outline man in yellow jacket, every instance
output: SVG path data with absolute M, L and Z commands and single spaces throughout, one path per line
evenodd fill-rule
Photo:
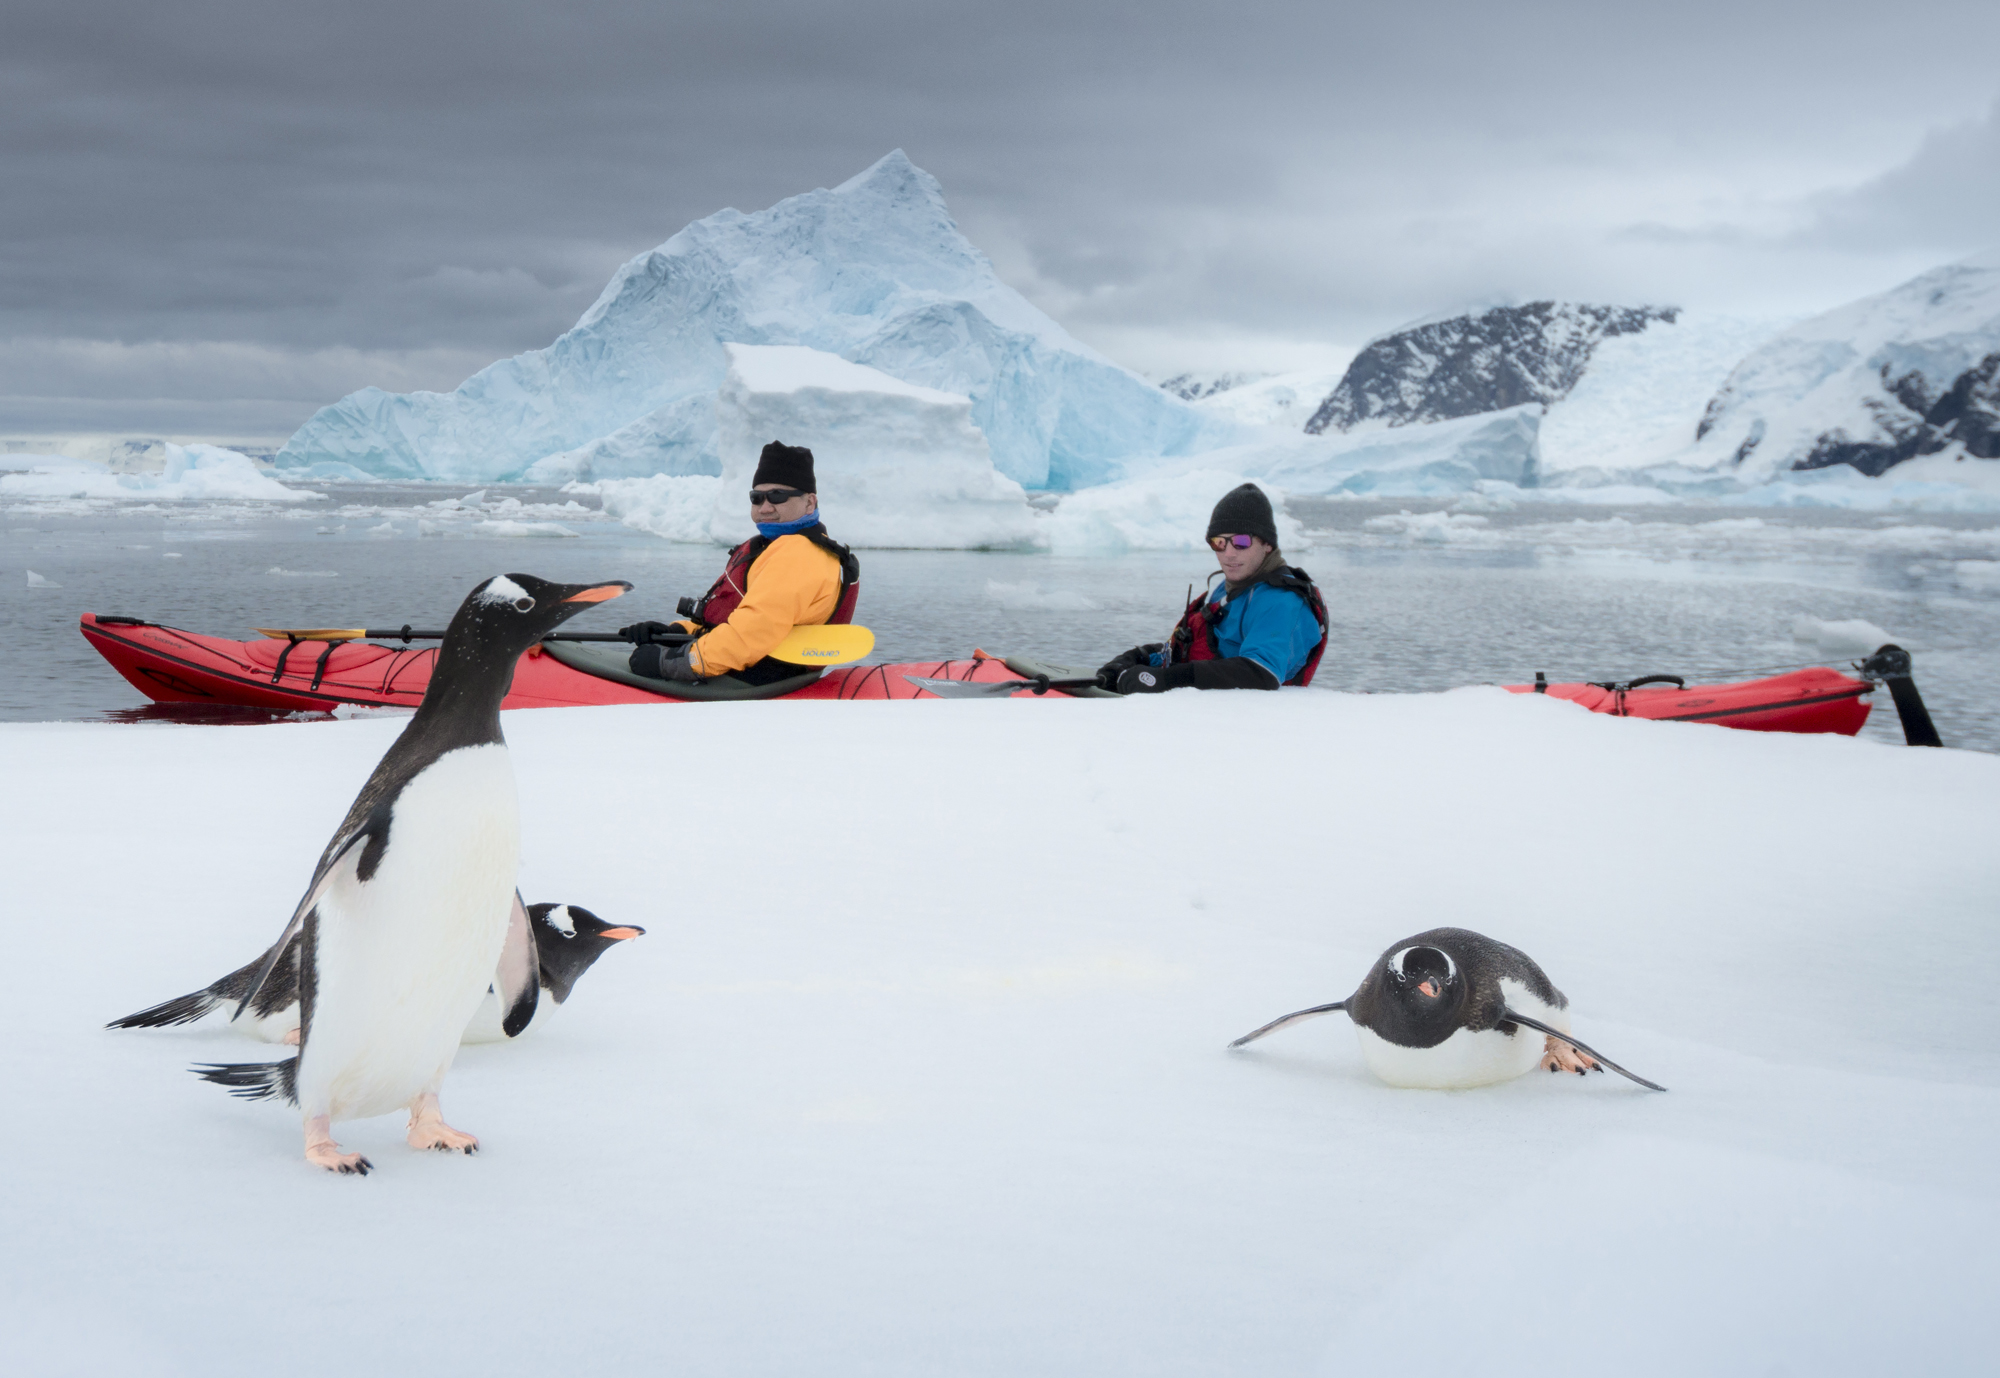
M 795 627 L 850 622 L 858 589 L 858 564 L 849 549 L 829 538 L 819 516 L 811 450 L 773 441 L 762 450 L 749 497 L 759 535 L 733 549 L 723 574 L 701 599 L 683 600 L 679 610 L 689 619 L 675 624 L 644 622 L 620 629 L 620 635 L 639 643 L 628 663 L 635 674 L 687 683 L 726 674 L 755 685 L 805 674 L 803 667 L 771 658 L 769 654 Z M 676 632 L 694 635 L 694 640 L 672 645 L 655 644 L 655 635 Z

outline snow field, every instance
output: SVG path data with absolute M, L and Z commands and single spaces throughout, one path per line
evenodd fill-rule
M 111 1035 L 103 1021 L 206 982 L 272 939 L 356 788 L 403 723 L 384 719 L 223 729 L 47 725 L 0 727 L 0 820 L 16 981 L 0 1010 L 12 1106 L 0 1351 L 12 1372 L 266 1373 L 275 1351 L 316 1372 L 380 1361 L 494 1372 L 1185 1374 L 1395 1371 L 1528 1373 L 1847 1372 L 1976 1370 L 2000 1335 L 1992 1309 L 2000 1046 L 1991 1035 L 2000 762 L 1988 756 L 1595 717 L 1563 703 L 1484 689 L 1423 696 L 1176 694 L 1126 702 L 762 704 L 509 713 L 524 819 L 523 890 L 650 930 L 594 967 L 556 1023 L 516 1045 L 466 1048 L 444 1092 L 448 1118 L 485 1139 L 477 1159 L 411 1154 L 393 1117 L 339 1127 L 380 1169 L 363 1182 L 306 1169 L 294 1111 L 236 1102 L 182 1070 L 190 1060 L 262 1060 L 271 1050 L 212 1028 Z M 1673 1091 L 1542 1074 L 1467 1093 L 1396 1091 L 1370 1079 L 1345 1022 L 1324 1018 L 1232 1055 L 1225 1043 L 1279 1013 L 1345 995 L 1388 943 L 1442 922 L 1474 927 L 1528 950 L 1571 998 L 1578 1035 Z

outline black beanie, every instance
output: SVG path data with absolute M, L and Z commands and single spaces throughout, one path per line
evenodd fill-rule
M 763 448 L 752 482 L 753 487 L 769 483 L 792 488 L 804 493 L 817 493 L 813 467 L 813 455 L 810 449 L 772 441 Z
M 1247 534 L 1259 538 L 1274 548 L 1279 546 L 1273 509 L 1269 499 L 1255 484 L 1246 482 L 1225 495 L 1213 509 L 1207 532 L 1208 537 L 1227 534 Z

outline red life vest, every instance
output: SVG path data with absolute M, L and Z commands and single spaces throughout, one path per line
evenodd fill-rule
M 1170 663 L 1222 659 L 1216 633 L 1216 625 L 1229 604 L 1226 600 L 1215 618 L 1211 621 L 1209 595 L 1206 589 L 1203 594 L 1191 600 L 1169 638 Z M 1303 597 L 1322 632 L 1320 638 L 1297 675 L 1284 683 L 1292 685 L 1310 684 L 1327 646 L 1329 623 L 1323 598 L 1309 575 L 1300 568 L 1281 566 L 1252 581 L 1284 589 Z
M 683 613 L 709 631 L 724 624 L 746 596 L 749 568 L 775 538 L 758 535 L 732 549 L 723 573 L 702 597 L 683 606 Z M 835 607 L 826 624 L 850 624 L 858 601 L 859 562 L 849 547 L 832 540 L 818 524 L 796 533 L 839 560 L 841 584 Z

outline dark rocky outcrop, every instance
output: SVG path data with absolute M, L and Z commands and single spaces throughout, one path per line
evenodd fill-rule
M 1530 402 L 1551 403 L 1563 398 L 1580 380 L 1598 343 L 1605 337 L 1640 332 L 1656 321 L 1674 323 L 1680 310 L 1673 307 L 1624 307 L 1543 301 L 1496 308 L 1412 327 L 1375 340 L 1362 351 L 1304 428 L 1308 434 L 1347 430 L 1364 421 L 1383 420 L 1390 426 L 1418 424 L 1499 411 Z
M 1934 397 L 1921 374 L 1912 372 L 1893 378 L 1886 366 L 1882 371 L 1887 399 L 1872 400 L 1869 408 L 1886 439 L 1857 442 L 1839 430 L 1822 437 L 1794 468 L 1817 469 L 1846 464 L 1874 478 L 1908 459 L 1939 452 L 1959 442 L 1971 456 L 1985 459 L 2000 458 L 2000 351 L 1985 356 Z

